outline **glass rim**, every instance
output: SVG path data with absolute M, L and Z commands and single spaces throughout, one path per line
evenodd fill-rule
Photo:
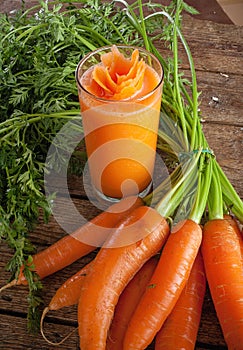
M 137 46 L 121 44 L 116 45 L 114 44 L 117 48 L 132 49 L 134 50 L 137 49 L 141 52 L 152 57 L 157 63 L 161 68 L 161 76 L 157 85 L 150 91 L 144 95 L 139 97 L 140 98 L 130 98 L 118 100 L 115 100 L 99 97 L 95 95 L 90 92 L 81 84 L 79 76 L 78 77 L 80 67 L 84 63 L 91 57 L 95 54 L 100 52 L 101 51 L 109 49 L 114 45 L 108 45 L 100 47 L 97 49 L 86 54 L 79 62 L 76 68 L 75 73 L 75 78 L 79 88 L 80 88 L 91 97 L 96 99 L 96 100 L 105 103 L 103 102 L 116 103 L 139 102 L 144 100 L 148 98 L 158 89 L 160 85 L 162 85 L 164 78 L 164 71 L 163 66 L 156 56 L 152 53 L 145 49 L 141 47 Z

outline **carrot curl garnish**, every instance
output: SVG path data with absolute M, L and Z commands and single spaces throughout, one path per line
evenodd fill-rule
M 111 51 L 101 56 L 101 63 L 95 66 L 92 73 L 92 78 L 101 89 L 97 90 L 102 92 L 102 97 L 115 100 L 122 100 L 130 98 L 140 91 L 143 85 L 145 69 L 146 69 L 146 65 L 143 59 L 139 60 L 139 53 L 138 49 L 135 49 L 132 54 L 131 58 L 126 58 L 123 54 L 119 52 L 118 48 L 113 44 Z M 87 86 L 87 90 L 91 92 L 92 88 Z

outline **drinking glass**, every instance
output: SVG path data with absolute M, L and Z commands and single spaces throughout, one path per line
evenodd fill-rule
M 126 196 L 135 195 L 145 196 L 151 188 L 156 152 L 156 147 L 160 113 L 163 79 L 163 69 L 159 61 L 154 55 L 142 48 L 117 44 L 118 51 L 129 59 L 136 48 L 139 52 L 139 59 L 147 63 L 143 83 L 146 88 L 146 93 L 135 94 L 129 98 L 120 99 L 116 100 L 97 95 L 87 89 L 86 85 L 95 66 L 100 64 L 102 55 L 112 51 L 110 46 L 102 47 L 86 55 L 79 63 L 76 70 L 76 77 L 87 155 L 91 181 L 96 193 L 103 198 L 110 201 L 116 201 Z

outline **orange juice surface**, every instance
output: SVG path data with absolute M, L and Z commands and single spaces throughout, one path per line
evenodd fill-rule
M 106 196 L 118 198 L 139 193 L 147 188 L 152 179 L 155 157 L 160 110 L 162 87 L 160 83 L 161 78 L 155 70 L 134 54 L 130 60 L 124 57 L 115 47 L 111 52 L 103 56 L 102 63 L 88 69 L 82 77 L 81 83 L 85 88 L 78 93 L 81 107 L 86 147 L 88 155 L 88 161 L 92 182 L 96 189 Z M 103 63 L 109 64 L 108 68 Z

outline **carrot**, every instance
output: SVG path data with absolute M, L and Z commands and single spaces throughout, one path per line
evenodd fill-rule
M 137 301 L 142 294 L 149 279 L 156 266 L 158 259 L 157 257 L 153 257 L 147 261 L 128 284 L 122 293 L 116 307 L 115 313 L 109 333 L 109 337 L 107 345 L 107 350 L 115 349 L 116 350 L 122 346 L 122 335 L 124 334 L 128 321 Z M 90 270 L 93 261 L 91 261 L 63 283 L 56 292 L 49 304 L 43 311 L 40 324 L 40 330 L 43 337 L 47 342 L 53 345 L 57 345 L 61 343 L 53 343 L 45 337 L 43 326 L 45 316 L 50 311 L 56 311 L 64 307 L 68 307 L 77 304 L 79 300 L 81 287 Z M 71 335 L 71 333 L 61 341 L 62 343 Z
M 234 230 L 236 233 L 239 241 L 241 254 L 242 263 L 243 261 L 243 238 L 242 234 L 240 230 L 240 228 L 235 218 L 230 215 L 224 215 L 224 219 L 227 219 L 229 221 L 230 225 L 232 225 L 234 229 Z
M 202 237 L 202 231 L 200 226 L 192 220 L 188 219 L 179 223 L 175 226 L 173 231 L 170 235 L 164 247 L 158 264 L 146 290 L 139 303 L 129 323 L 124 340 L 124 350 L 131 349 L 135 350 L 140 349 L 144 349 L 151 343 L 155 336 L 162 326 L 175 305 L 187 281 L 193 264 L 198 253 Z
M 241 252 L 240 248 L 239 239 L 234 227 L 228 219 L 212 219 L 206 223 L 203 229 L 202 252 L 205 267 L 206 275 L 215 309 L 223 332 L 224 338 L 230 350 L 242 349 L 243 338 L 243 269 Z
M 134 277 L 128 284 L 122 293 L 120 297 L 116 306 L 114 316 L 108 333 L 108 337 L 107 341 L 106 350 L 122 350 L 123 348 L 122 344 L 126 328 L 133 312 L 146 287 L 148 282 L 152 275 L 158 262 L 158 257 L 154 256 L 144 264 Z
M 50 311 L 59 310 L 59 309 L 77 304 L 79 299 L 80 293 L 80 289 L 82 285 L 84 280 L 89 272 L 91 267 L 92 261 L 86 265 L 79 271 L 64 282 L 61 286 L 56 292 L 49 304 L 43 311 L 41 318 L 40 325 L 40 330 L 43 337 L 49 344 L 54 345 L 59 345 L 65 341 L 72 333 L 70 333 L 58 343 L 54 343 L 47 339 L 44 333 L 43 325 L 46 314 Z
M 81 290 L 78 308 L 78 318 L 80 341 L 80 348 L 83 350 L 101 350 L 106 348 L 106 344 L 107 336 L 116 305 L 120 295 L 126 286 L 145 262 L 161 249 L 169 233 L 169 227 L 165 219 L 154 209 L 146 206 L 143 206 L 134 210 L 127 219 L 121 222 L 113 233 L 106 241 L 94 259 L 91 270 L 83 284 Z
M 82 285 L 84 280 L 89 272 L 91 267 L 92 261 L 91 262 L 87 264 L 83 267 L 75 274 L 66 280 L 59 288 L 51 300 L 47 308 L 45 309 L 52 310 L 59 310 L 59 309 L 77 304 L 79 299 L 80 293 L 80 289 Z
M 194 350 L 199 326 L 201 317 L 202 308 L 206 287 L 206 279 L 202 257 L 200 251 L 196 258 L 187 282 L 175 306 L 162 327 L 156 336 L 155 346 L 155 350 L 163 350 L 161 349 L 172 350 L 179 349 Z
M 122 199 L 121 201 L 111 205 L 108 209 L 97 216 L 79 228 L 70 235 L 65 236 L 49 247 L 33 256 L 33 262 L 34 270 L 38 275 L 40 279 L 41 279 L 58 271 L 69 265 L 78 259 L 86 255 L 102 245 L 106 237 L 119 221 L 131 213 L 133 209 L 142 205 L 143 203 L 142 198 L 132 196 Z M 24 266 L 22 266 L 18 278 L 1 288 L 0 291 L 11 286 L 16 285 L 27 284 L 24 274 Z M 94 246 L 85 242 L 93 242 Z

